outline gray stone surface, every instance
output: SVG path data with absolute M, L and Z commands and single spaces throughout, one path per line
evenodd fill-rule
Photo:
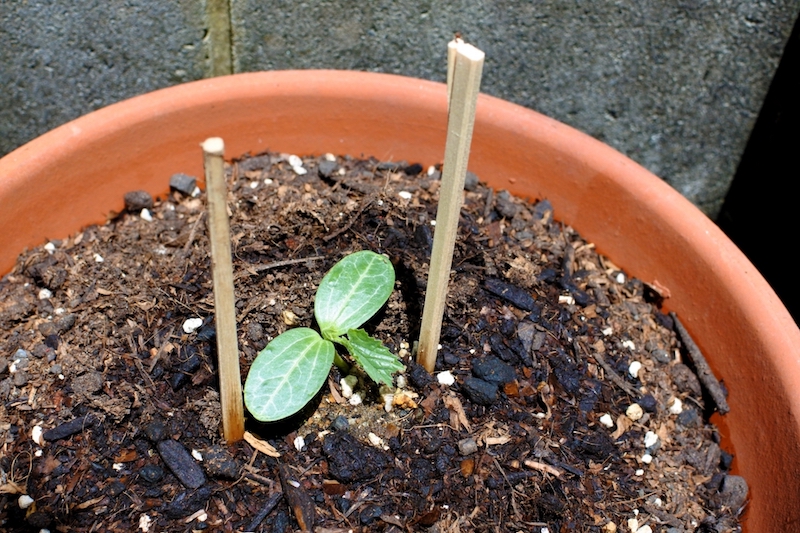
M 229 0 L 233 71 L 300 68 L 336 68 L 389 72 L 443 81 L 446 43 L 456 30 L 488 54 L 482 83 L 484 92 L 536 109 L 606 142 L 653 171 L 710 214 L 715 215 L 728 188 L 800 6 L 800 0 L 723 0 L 552 2 L 520 0 L 358 0 L 299 2 L 284 0 Z M 209 62 L 209 38 L 215 40 L 214 56 L 224 57 L 218 47 L 226 42 L 225 19 L 209 25 L 208 14 L 225 15 L 225 0 L 121 0 L 72 2 L 67 0 L 0 0 L 0 155 L 77 116 L 134 95 L 219 72 Z
M 712 216 L 719 210 L 799 9 L 800 1 L 684 0 L 679 2 L 637 1 L 535 2 L 521 1 L 344 0 L 336 2 L 296 2 L 289 0 L 231 0 L 235 71 L 305 68 L 336 68 L 389 72 L 443 81 L 446 43 L 457 30 L 487 54 L 482 91 L 534 109 L 573 126 L 613 146 L 657 174 Z
M 163 2 L 156 0 L 84 0 L 77 2 L 66 0 L 0 0 L 0 143 L 0 156 L 59 125 L 96 109 L 133 96 L 178 83 L 203 78 L 207 69 L 204 45 L 204 4 L 196 0 L 180 0 L 176 2 Z

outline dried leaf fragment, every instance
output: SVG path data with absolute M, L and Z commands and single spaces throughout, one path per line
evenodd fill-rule
M 616 440 L 623 434 L 633 425 L 633 421 L 629 417 L 625 415 L 620 415 L 616 421 L 617 428 L 611 435 L 612 438 Z
M 562 473 L 559 469 L 545 463 L 540 462 L 529 459 L 524 460 L 524 465 L 529 468 L 550 474 L 556 477 L 560 477 Z
M 259 439 L 251 433 L 246 431 L 244 434 L 244 440 L 254 448 L 264 454 L 271 457 L 277 458 L 282 455 L 271 445 L 267 442 Z
M 483 438 L 485 446 L 500 445 L 505 444 L 511 441 L 511 437 L 507 435 L 502 435 L 497 437 L 487 437 Z
M 467 417 L 462 404 L 458 398 L 455 395 L 451 394 L 444 397 L 443 400 L 450 413 L 450 418 L 451 424 L 454 428 L 459 429 L 462 427 L 471 432 L 471 425 Z

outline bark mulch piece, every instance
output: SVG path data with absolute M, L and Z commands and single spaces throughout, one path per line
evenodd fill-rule
M 313 295 L 324 273 L 347 253 L 369 248 L 390 257 L 397 272 L 397 286 L 386 307 L 365 326 L 408 365 L 391 397 L 361 376 L 355 391 L 363 401 L 353 406 L 341 389 L 339 370 L 332 368 L 328 384 L 304 413 L 277 425 L 247 424 L 261 451 L 244 441 L 228 447 L 221 441 L 209 254 L 202 196 L 194 198 L 188 185 L 152 202 L 139 192 L 127 198 L 131 209 L 105 224 L 22 254 L 12 272 L 0 280 L 0 531 L 295 531 L 304 525 L 317 531 L 682 532 L 736 531 L 748 490 L 744 480 L 729 473 L 733 457 L 719 447 L 720 435 L 707 419 L 714 407 L 692 368 L 672 318 L 660 310 L 656 292 L 595 252 L 573 229 L 556 221 L 547 200 L 532 204 L 469 179 L 453 265 L 453 275 L 435 376 L 430 376 L 410 359 L 418 333 L 440 173 L 413 165 L 343 157 L 303 158 L 302 169 L 282 154 L 262 154 L 227 166 L 242 373 L 268 341 L 294 325 L 313 326 Z M 20 507 L 21 494 L 34 500 L 25 510 Z

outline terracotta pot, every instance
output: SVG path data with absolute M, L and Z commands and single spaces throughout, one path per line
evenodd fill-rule
M 668 308 L 677 312 L 730 391 L 731 413 L 716 420 L 725 428 L 736 455 L 735 468 L 748 480 L 752 494 L 745 525 L 749 532 L 786 531 L 799 527 L 800 515 L 800 331 L 767 283 L 752 265 L 709 219 L 665 183 L 616 151 L 571 128 L 529 110 L 483 95 L 479 102 L 469 168 L 493 186 L 532 198 L 549 198 L 559 219 L 571 225 L 630 274 L 669 290 Z M 136 188 L 164 194 L 169 175 L 180 171 L 202 176 L 201 141 L 210 136 L 223 136 L 228 157 L 267 149 L 300 154 L 341 153 L 372 155 L 380 159 L 434 163 L 442 160 L 446 125 L 445 87 L 441 84 L 387 75 L 328 71 L 301 71 L 245 74 L 190 83 L 124 101 L 75 120 L 27 144 L 0 160 L 0 273 L 8 270 L 21 249 L 65 236 L 122 208 L 122 194 Z

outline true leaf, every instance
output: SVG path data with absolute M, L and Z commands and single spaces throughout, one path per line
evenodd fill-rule
M 280 420 L 289 416 L 303 408 L 318 392 L 326 380 L 334 358 L 335 350 L 333 343 L 320 337 L 317 332 L 309 328 L 296 328 L 284 332 L 269 343 L 257 356 L 251 367 L 244 386 L 244 399 L 250 413 L 258 420 L 265 422 Z
M 341 343 L 345 346 L 356 361 L 367 373 L 371 379 L 377 383 L 392 384 L 392 373 L 402 370 L 404 366 L 381 342 L 368 335 L 363 329 L 350 329 L 347 333 L 347 339 L 340 339 Z
M 351 329 L 358 328 L 368 320 L 386 303 L 393 289 L 395 278 L 393 266 L 385 256 L 366 250 L 346 256 L 334 266 L 323 278 L 317 291 L 315 301 L 315 316 L 325 339 L 334 339 L 343 335 Z

